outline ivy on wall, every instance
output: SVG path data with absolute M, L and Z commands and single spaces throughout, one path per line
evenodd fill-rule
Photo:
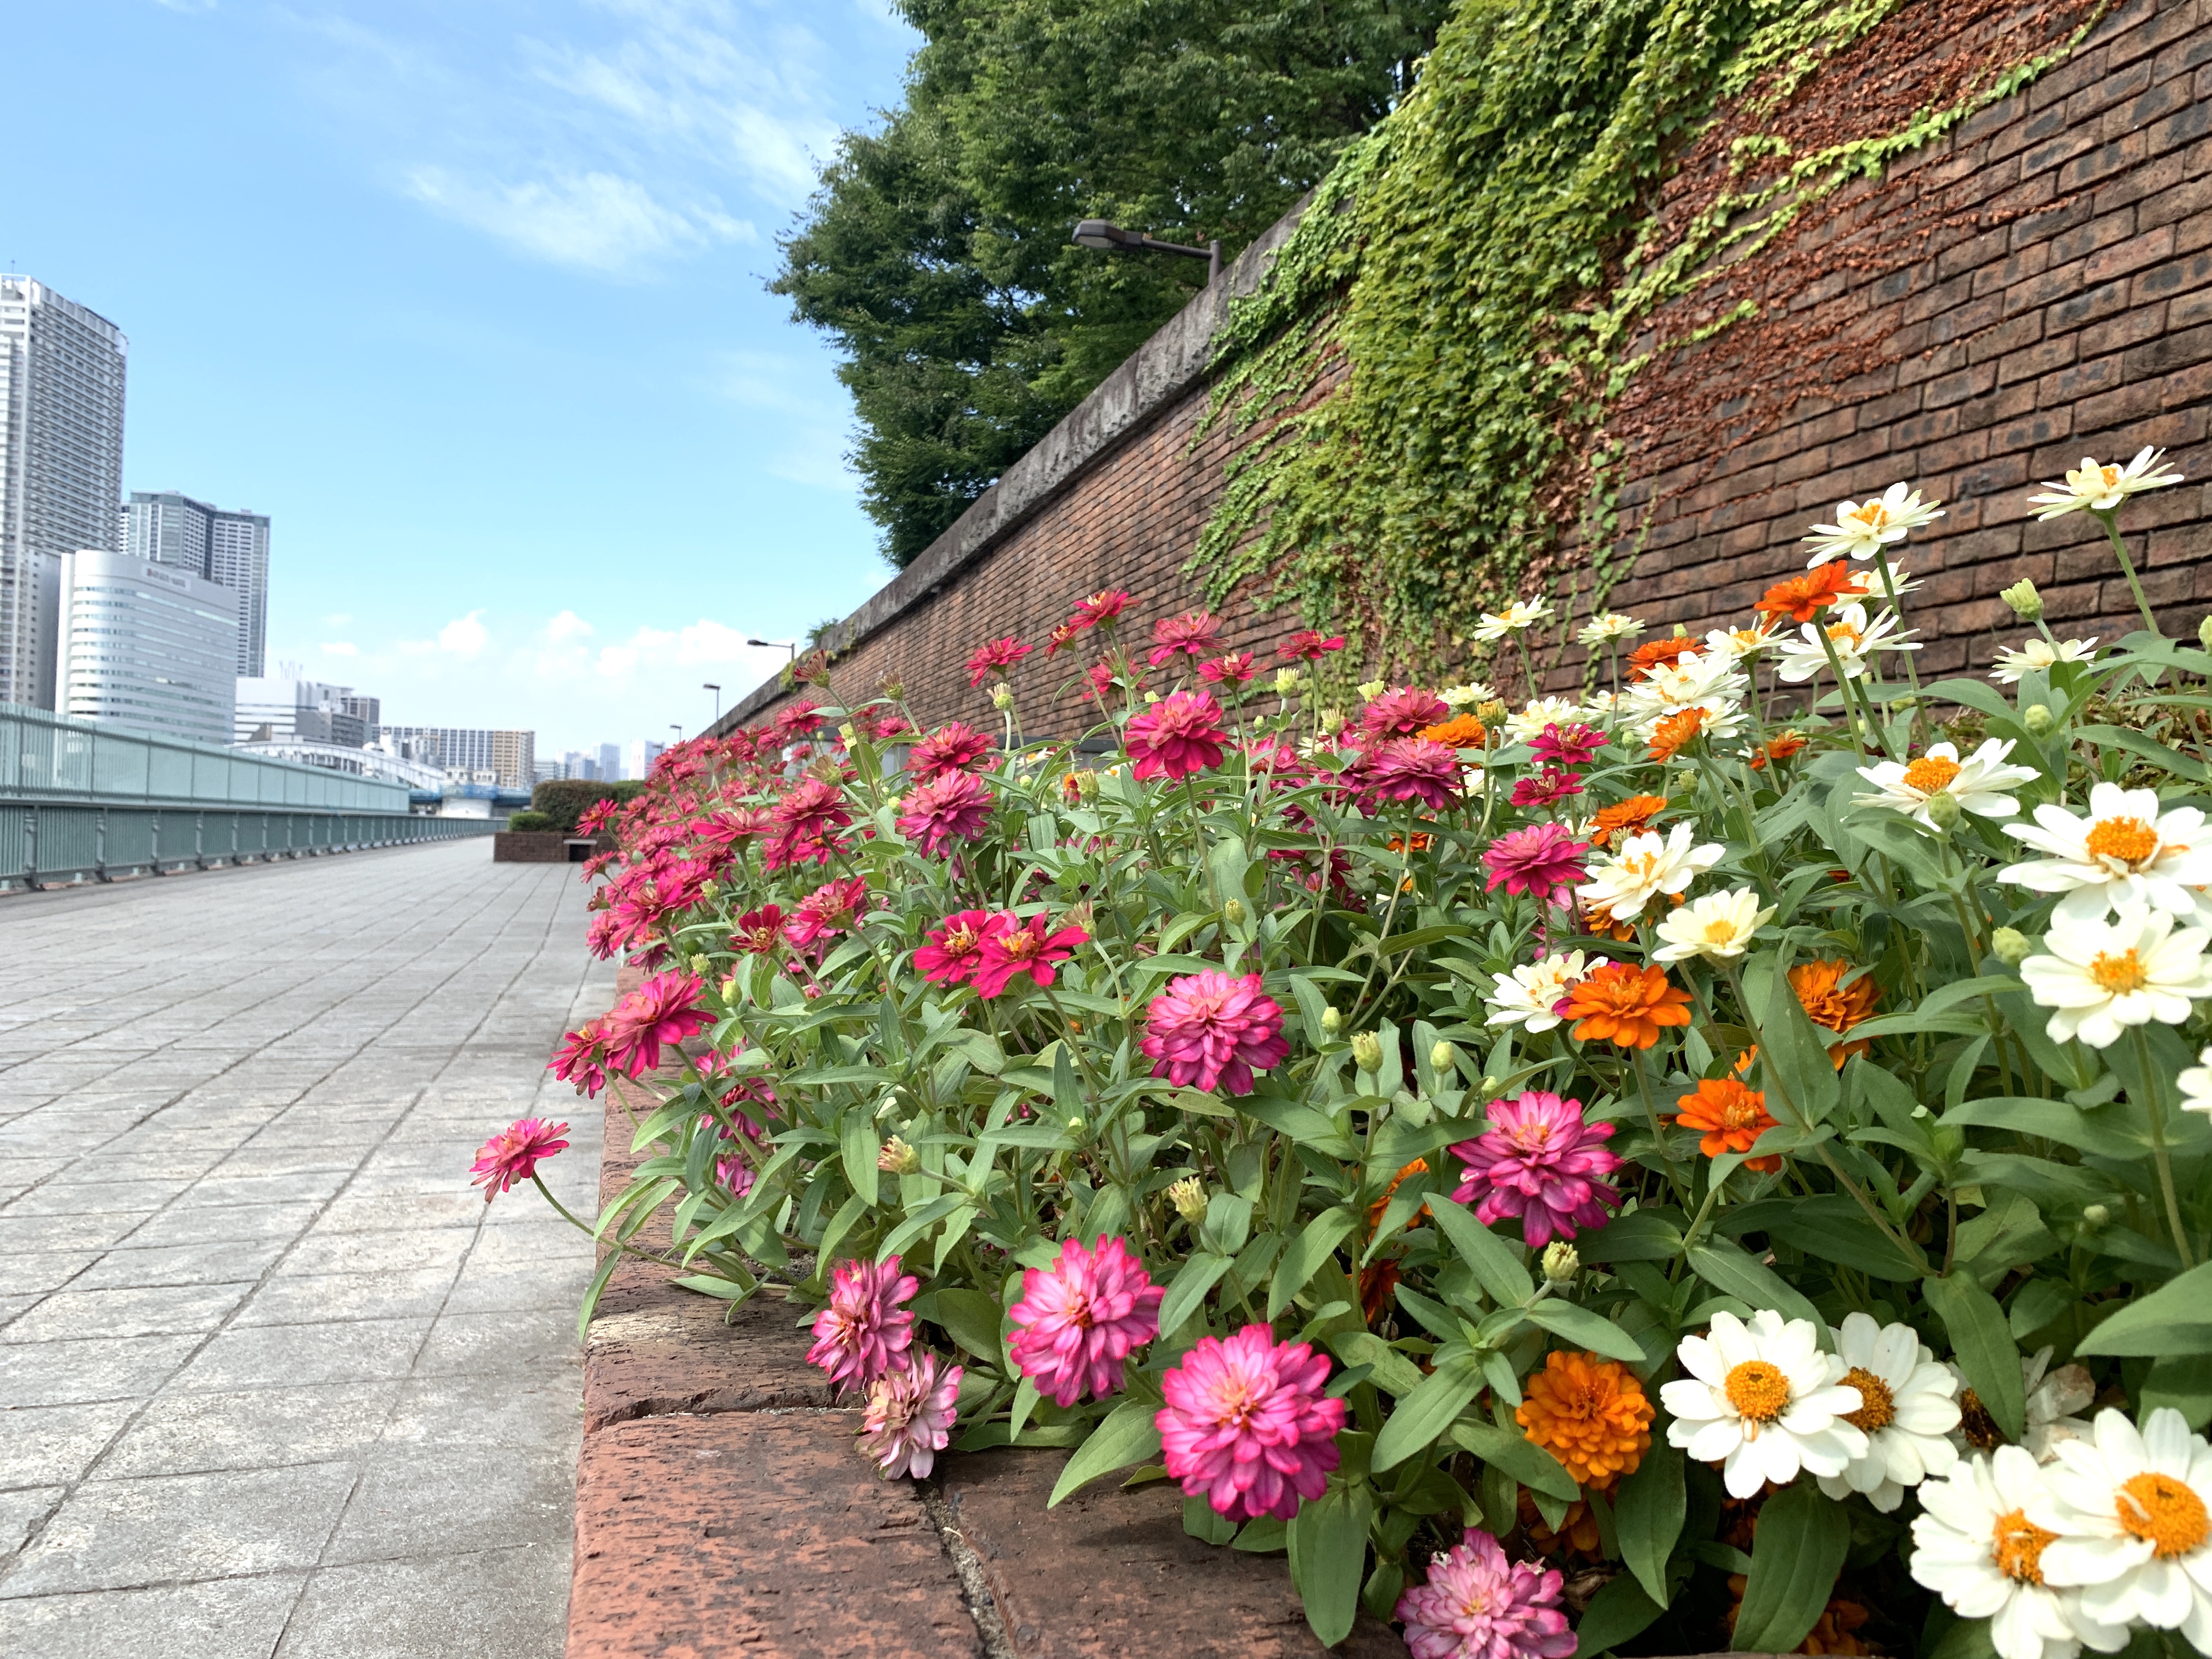
M 1627 387 L 1660 360 L 1759 315 L 1741 274 L 1847 183 L 1871 176 L 2065 58 L 2103 13 L 2098 0 L 1964 0 L 1992 27 L 1929 70 L 1924 27 L 1937 9 L 1956 35 L 1961 0 L 1462 0 L 1401 108 L 1340 160 L 1279 257 L 1271 282 L 1235 308 L 1218 344 L 1216 393 L 1206 428 L 1239 433 L 1224 497 L 1188 566 L 1214 599 L 1249 584 L 1265 604 L 1296 604 L 1312 623 L 1364 628 L 1369 662 L 1418 669 L 1462 656 L 1467 624 L 1526 584 L 1557 581 L 1548 562 L 1577 527 L 1593 557 L 1577 581 L 1598 603 L 1634 557 L 1613 511 L 1623 450 L 1605 423 Z M 1674 177 L 1686 157 L 1703 161 L 1696 179 Z M 1654 322 L 1686 325 L 1662 338 Z

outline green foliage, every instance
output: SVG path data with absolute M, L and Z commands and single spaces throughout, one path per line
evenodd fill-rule
M 511 814 L 506 826 L 510 831 L 525 832 L 556 830 L 561 827 L 552 815 L 533 810 L 526 810 Z
M 537 827 L 559 830 L 570 836 L 578 833 L 578 817 L 594 803 L 606 799 L 624 804 L 636 798 L 647 787 L 643 780 L 604 781 L 560 779 L 538 784 L 533 791 L 529 816 L 542 816 L 549 821 Z

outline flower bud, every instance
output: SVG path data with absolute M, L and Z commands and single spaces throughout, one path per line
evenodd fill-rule
M 1957 798 L 1947 790 L 1928 796 L 1924 808 L 1929 822 L 1941 832 L 1948 834 L 1957 827 L 1962 817 L 1962 809 Z
M 1245 906 L 1237 898 L 1232 897 L 1225 902 L 1222 908 L 1223 920 L 1231 926 L 1240 926 L 1245 921 L 1247 914 Z
M 1478 703 L 1475 708 L 1476 718 L 1486 726 L 1494 726 L 1505 719 L 1509 712 L 1508 705 L 1502 700 L 1492 698 Z
M 1325 1006 L 1322 1019 L 1322 1025 L 1324 1032 L 1331 1036 L 1337 1034 L 1341 1027 L 1342 1017 L 1339 1010 L 1333 1006 Z
M 2092 1230 L 2100 1229 L 2108 1224 L 2112 1215 L 2107 1206 L 2100 1203 L 2092 1203 L 2084 1207 L 2081 1218 L 2084 1226 Z
M 2045 611 L 2042 599 L 2032 580 L 2024 579 L 2002 591 L 2001 597 L 2020 619 L 2032 622 L 2040 618 Z
M 1002 681 L 994 685 L 991 694 L 991 699 L 994 708 L 1003 713 L 1010 711 L 1015 707 L 1016 696 L 1012 688 Z
M 852 722 L 848 721 L 840 724 L 837 729 L 841 738 L 849 747 L 858 743 L 860 735 L 856 726 Z
M 1360 1071 L 1370 1073 L 1378 1073 L 1382 1059 L 1382 1048 L 1378 1036 L 1373 1032 L 1361 1032 L 1352 1038 L 1352 1048 L 1356 1065 Z
M 1145 696 L 1145 701 L 1148 705 L 1156 704 L 1161 701 L 1159 693 L 1156 691 L 1146 691 Z
M 1334 736 L 1341 732 L 1346 725 L 1346 717 L 1340 710 L 1332 708 L 1322 711 L 1319 719 L 1320 731 L 1326 736 Z
M 1275 690 L 1279 696 L 1286 698 L 1298 691 L 1301 676 L 1295 668 L 1284 668 L 1278 671 L 1275 680 Z
M 722 890 L 722 884 L 717 880 L 710 878 L 701 884 L 700 891 L 702 897 L 710 901 L 719 896 Z
M 1563 1241 L 1555 1241 L 1544 1249 L 1541 1258 L 1541 1267 L 1546 1280 L 1552 1285 L 1571 1284 L 1580 1272 L 1579 1255 L 1573 1246 Z
M 1079 1115 L 1067 1117 L 1066 1127 L 1070 1130 L 1079 1132 L 1084 1127 L 1084 1119 Z
M 916 1173 L 921 1167 L 918 1152 L 900 1136 L 894 1134 L 880 1149 L 877 1161 L 878 1169 L 884 1173 L 903 1176 Z
M 1204 1218 L 1209 1205 L 1202 1182 L 1196 1176 L 1187 1176 L 1177 1180 L 1168 1188 L 1167 1194 L 1177 1214 L 1186 1222 L 1195 1226 Z
M 1991 951 L 1998 960 L 2007 967 L 2018 967 L 2027 957 L 2033 950 L 2033 941 L 2022 933 L 2011 927 L 1997 927 L 1991 935 Z
M 1430 1057 L 1432 1070 L 1441 1073 L 1447 1073 L 1453 1070 L 1455 1061 L 1455 1050 L 1450 1042 L 1438 1041 L 1432 1048 Z
M 703 954 L 693 954 L 689 959 L 689 965 L 692 974 L 703 979 L 709 971 L 711 965 L 709 958 Z
M 2209 616 L 2200 623 L 2198 633 L 2200 642 L 2207 651 L 2212 651 L 2212 616 Z
M 2046 737 L 2056 726 L 2057 720 L 2051 710 L 2045 704 L 2036 703 L 2029 706 L 2023 713 L 2023 723 L 2031 734 L 2038 738 Z
M 1356 690 L 1364 701 L 1371 702 L 1381 696 L 1387 688 L 1387 683 L 1380 678 L 1358 684 Z

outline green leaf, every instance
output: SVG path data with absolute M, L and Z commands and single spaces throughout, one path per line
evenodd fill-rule
M 1846 1508 L 1823 1496 L 1814 1481 L 1801 1479 L 1770 1498 L 1761 1511 L 1752 1554 L 1752 1566 L 1730 1649 L 1739 1652 L 1787 1654 L 1798 1647 L 1826 1607 L 1850 1544 L 1850 1523 Z
M 1065 1465 L 1048 1499 L 1048 1508 L 1053 1507 L 1085 1484 L 1106 1474 L 1157 1457 L 1161 1449 L 1161 1438 L 1154 1419 L 1158 1408 L 1152 1401 L 1133 1399 L 1118 1407 L 1099 1424 Z
M 1912 1261 L 1869 1220 L 1856 1201 L 1843 1194 L 1820 1194 L 1791 1202 L 1765 1224 L 1768 1233 L 1822 1261 L 1837 1263 L 1891 1282 L 1916 1279 L 1926 1270 L 1922 1264 Z
M 2079 1354 L 2139 1357 L 2212 1352 L 2212 1262 L 2195 1267 L 2101 1322 L 2076 1346 Z
M 1945 1113 L 1941 1121 L 1945 1126 L 2000 1127 L 2035 1138 L 2054 1140 L 2094 1156 L 2133 1160 L 2146 1158 L 2149 1150 L 2147 1136 L 2134 1133 L 2124 1109 L 2106 1109 L 2087 1111 L 2063 1102 L 2027 1097 L 1993 1097 L 1967 1102 Z
M 1370 1490 L 1363 1484 L 1349 1487 L 1333 1484 L 1321 1499 L 1302 1504 L 1288 1527 L 1289 1563 L 1293 1583 L 1302 1601 L 1309 1626 L 1324 1647 L 1334 1647 L 1348 1638 L 1358 1613 L 1359 1589 L 1365 1576 L 1368 1533 L 1374 1504 Z
M 995 1298 L 973 1289 L 945 1289 L 935 1291 L 926 1316 L 944 1328 L 957 1344 L 975 1357 L 995 1363 L 1001 1358 L 1001 1309 Z
M 1577 1624 L 1575 1659 L 1589 1659 L 1637 1636 L 1659 1617 L 1664 1604 L 1650 1597 L 1635 1577 L 1623 1573 L 1608 1581 L 1589 1602 Z
M 1450 1438 L 1486 1464 L 1503 1469 L 1522 1485 L 1570 1503 L 1580 1496 L 1580 1490 L 1571 1474 L 1558 1459 L 1519 1434 L 1472 1418 L 1454 1426 Z
M 1164 1335 L 1177 1330 L 1233 1264 L 1233 1259 L 1205 1250 L 1191 1254 L 1170 1283 L 1158 1310 L 1158 1331 Z
M 1645 1357 L 1642 1347 L 1632 1337 L 1601 1315 L 1575 1304 L 1549 1298 L 1533 1304 L 1525 1310 L 1528 1320 L 1562 1338 L 1603 1357 L 1632 1364 L 1642 1364 Z
M 1347 1209 L 1337 1206 L 1316 1215 L 1285 1249 L 1271 1281 L 1266 1318 L 1273 1322 L 1299 1292 L 1356 1224 L 1356 1216 Z
M 2137 1410 L 2143 1417 L 2161 1407 L 2179 1410 L 2191 1429 L 2201 1434 L 2212 1419 L 2212 1352 L 2166 1355 L 2154 1364 L 2137 1390 Z
M 881 1145 L 866 1108 L 854 1108 L 848 1112 L 842 1133 L 842 1159 L 848 1183 L 866 1205 L 872 1206 L 878 1201 L 880 1172 L 877 1162 Z
M 1828 1048 L 1835 1035 L 1815 1027 L 1809 1019 L 1779 959 L 1772 966 L 1761 1032 L 1760 1067 L 1771 1090 L 1778 1088 L 1784 1110 L 1772 1114 L 1786 1124 L 1792 1106 L 1808 1127 L 1825 1121 L 1840 1099 L 1840 1087 Z
M 1622 1480 L 1615 1496 L 1615 1526 L 1623 1560 L 1649 1597 L 1662 1606 L 1670 1599 L 1666 1569 L 1680 1536 L 1686 1513 L 1686 1466 L 1683 1450 L 1667 1443 L 1663 1432 L 1653 1436 L 1653 1443 L 1636 1471 Z
M 1955 1358 L 1968 1382 L 2007 1438 L 2017 1442 L 2023 1432 L 2025 1398 L 2019 1352 L 2002 1310 L 1990 1293 L 1966 1275 L 1955 1273 L 1948 1278 L 1931 1277 L 1923 1281 L 1924 1292 L 1950 1334 Z
M 1690 1248 L 1688 1265 L 1707 1284 L 1756 1308 L 1771 1308 L 1789 1318 L 1808 1320 L 1825 1328 L 1823 1321 L 1811 1303 L 1739 1246 L 1717 1239 Z
M 1616 1218 L 1602 1228 L 1585 1233 L 1574 1242 L 1582 1261 L 1593 1264 L 1672 1260 L 1680 1250 L 1682 1240 L 1679 1215 L 1672 1211 L 1640 1210 Z
M 1533 1295 L 1534 1285 L 1525 1266 L 1505 1243 L 1492 1233 L 1462 1206 L 1439 1194 L 1429 1200 L 1432 1216 L 1493 1303 L 1502 1307 L 1517 1306 Z
M 1183 1528 L 1187 1534 L 1216 1546 L 1229 1544 L 1236 1536 L 1239 1528 L 1237 1522 L 1214 1510 L 1208 1498 L 1201 1495 L 1184 1498 L 1182 1508 Z
M 964 1194 L 954 1192 L 943 1194 L 908 1216 L 885 1238 L 878 1248 L 877 1259 L 881 1261 L 900 1253 L 955 1210 L 963 1206 L 967 1201 Z
M 1414 1392 L 1399 1403 L 1376 1441 L 1371 1466 L 1379 1474 L 1431 1445 L 1452 1425 L 1484 1385 L 1481 1370 L 1474 1360 L 1464 1357 L 1448 1359 L 1438 1364 Z
M 1352 1141 L 1340 1130 L 1334 1120 L 1311 1107 L 1279 1097 L 1255 1095 L 1240 1098 L 1235 1103 L 1239 1109 L 1291 1139 L 1296 1144 L 1312 1146 L 1333 1156 L 1352 1158 L 1358 1152 Z
M 1423 1375 L 1411 1359 L 1371 1331 L 1362 1329 L 1328 1337 L 1329 1346 L 1347 1367 L 1368 1366 L 1373 1383 L 1396 1399 L 1413 1394 L 1424 1382 Z

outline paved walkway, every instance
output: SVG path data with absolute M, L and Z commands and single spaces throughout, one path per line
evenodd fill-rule
M 580 1395 L 573 1310 L 591 1269 L 588 1249 L 527 1188 L 487 1206 L 468 1186 L 467 1164 L 488 1133 L 530 1111 L 572 1121 L 574 1146 L 545 1170 L 571 1206 L 589 1203 L 599 1164 L 599 1113 L 541 1072 L 560 1029 L 607 1006 L 613 976 L 581 950 L 584 890 L 569 866 L 494 866 L 483 840 L 0 899 L 0 1653 L 48 1659 L 553 1659 L 562 1650 Z

